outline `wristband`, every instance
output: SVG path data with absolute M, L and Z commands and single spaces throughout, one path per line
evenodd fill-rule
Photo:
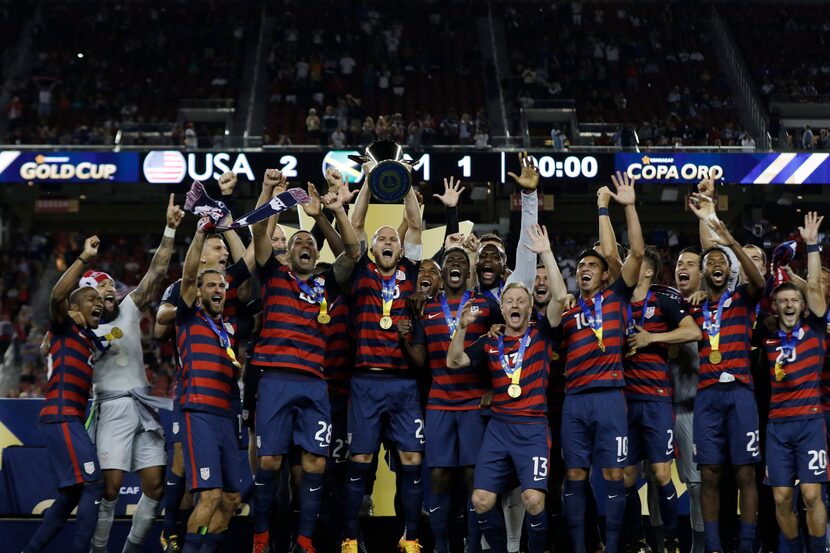
M 77 258 L 77 260 L 81 262 L 83 265 L 88 266 L 89 264 L 88 260 L 84 259 L 83 257 L 79 255 Z
M 598 215 L 601 216 L 609 216 L 609 211 L 607 207 L 600 207 L 598 210 Z
M 164 237 L 175 238 L 176 233 L 176 229 L 168 226 L 167 225 L 165 229 L 163 235 Z
M 806 249 L 807 253 L 819 253 L 821 250 L 820 246 L 816 243 L 817 244 L 807 244 Z

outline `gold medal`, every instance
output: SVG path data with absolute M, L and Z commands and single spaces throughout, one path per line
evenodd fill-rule
M 779 382 L 783 381 L 786 375 L 786 374 L 781 363 L 776 363 L 774 368 L 775 378 L 777 382 Z
M 232 348 L 233 347 L 228 346 L 226 349 L 226 353 L 233 363 L 237 368 L 241 368 L 241 364 L 237 361 L 236 356 Z
M 603 339 L 598 339 L 598 345 L 601 351 L 604 352 L 605 352 L 606 349 L 603 341 L 601 340 Z
M 520 397 L 522 391 L 520 385 L 516 384 L 511 384 L 508 388 L 507 392 L 510 397 L 515 399 L 516 398 Z
M 106 339 L 110 341 L 113 339 L 121 339 L 123 336 L 123 331 L 118 327 L 113 327 L 110 332 L 105 338 Z
M 328 324 L 331 320 L 330 314 L 321 312 L 322 313 L 319 313 L 317 317 L 317 321 L 321 324 Z
M 671 359 L 675 359 L 678 357 L 679 353 L 679 347 L 676 345 L 671 345 L 668 350 L 668 357 Z
M 716 365 L 721 363 L 722 359 L 722 355 L 720 351 L 718 350 L 714 350 L 710 352 L 709 359 L 711 363 Z
M 384 315 L 380 320 L 379 324 L 382 329 L 387 330 L 391 328 L 393 323 L 393 321 L 391 317 L 386 315 Z
M 625 357 L 628 358 L 633 356 L 636 355 L 637 351 L 636 347 L 631 349 L 626 353 Z

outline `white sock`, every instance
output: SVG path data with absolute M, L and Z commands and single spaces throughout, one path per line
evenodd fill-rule
M 160 501 L 152 499 L 147 496 L 142 494 L 132 519 L 131 529 L 125 544 L 125 551 L 129 551 L 128 545 L 132 544 L 140 547 L 143 543 L 146 536 L 153 523 L 156 516 Z
M 508 552 L 513 553 L 520 551 L 520 543 L 525 513 L 525 509 L 521 497 L 521 488 L 517 487 L 503 496 L 502 504 L 505 517 L 505 522 Z
M 99 506 L 98 518 L 92 540 L 92 545 L 94 550 L 102 550 L 106 548 L 114 517 L 115 508 L 117 503 L 117 499 L 111 501 L 106 499 L 102 499 Z

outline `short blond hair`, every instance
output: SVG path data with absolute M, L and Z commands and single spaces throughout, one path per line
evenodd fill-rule
M 532 303 L 533 300 L 531 291 L 524 284 L 520 282 L 511 282 L 504 287 L 501 293 L 499 302 L 501 306 L 503 303 L 503 299 L 507 291 L 515 288 L 520 289 L 526 293 L 528 297 L 528 300 Z

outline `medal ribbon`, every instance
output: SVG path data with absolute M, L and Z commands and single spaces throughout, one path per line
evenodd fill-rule
M 603 320 L 602 307 L 602 291 L 598 291 L 594 298 L 594 310 L 590 309 L 587 304 L 581 296 L 578 299 L 579 304 L 583 315 L 588 321 L 589 325 L 595 336 L 601 348 L 604 349 L 603 338 L 603 331 L 602 324 Z
M 452 338 L 456 330 L 458 319 L 460 315 L 462 307 L 467 303 L 471 295 L 471 290 L 466 290 L 462 298 L 455 316 L 453 316 L 449 307 L 447 300 L 446 295 L 442 294 L 441 299 L 442 307 L 446 322 L 450 331 L 450 337 Z
M 102 338 L 98 337 L 95 333 L 88 329 L 81 329 L 81 333 L 90 340 L 101 353 L 105 353 L 111 348 L 111 344 L 104 344 Z
M 388 318 L 391 314 L 392 306 L 394 298 L 394 293 L 397 282 L 397 270 L 395 275 L 387 279 L 381 275 L 382 283 L 382 302 L 383 316 Z
M 499 357 L 503 371 L 511 380 L 511 384 L 518 385 L 521 377 L 524 353 L 526 348 L 531 328 L 529 326 L 521 339 L 518 352 L 516 365 L 511 365 L 504 353 L 504 335 L 498 336 L 498 349 Z
M 633 315 L 631 304 L 627 304 L 627 310 L 628 322 L 626 334 L 627 336 L 637 332 L 635 327 L 638 326 L 643 327 L 645 323 L 645 316 L 648 304 L 653 293 L 650 288 L 647 293 L 644 301 L 640 318 L 639 325 L 636 325 Z
M 221 347 L 224 348 L 228 356 L 237 368 L 241 368 L 241 365 L 237 359 L 232 347 L 231 347 L 229 338 L 221 316 L 220 315 L 218 328 L 211 318 L 208 317 L 201 308 L 198 308 L 198 312 L 203 319 L 214 333 L 219 337 Z
M 716 320 L 712 323 L 711 318 L 711 314 L 709 310 L 709 305 L 708 298 L 703 302 L 702 310 L 704 317 L 704 329 L 706 330 L 709 337 L 710 349 L 713 351 L 717 351 L 719 347 L 720 332 L 723 308 L 726 300 L 729 294 L 725 292 L 720 298 L 716 314 Z
M 316 303 L 320 305 L 319 315 L 327 315 L 328 311 L 327 306 L 327 301 L 325 297 L 325 291 L 323 287 L 315 284 L 313 288 L 309 286 L 307 282 L 301 280 L 296 275 L 292 274 L 292 276 L 300 289 L 304 293 Z

